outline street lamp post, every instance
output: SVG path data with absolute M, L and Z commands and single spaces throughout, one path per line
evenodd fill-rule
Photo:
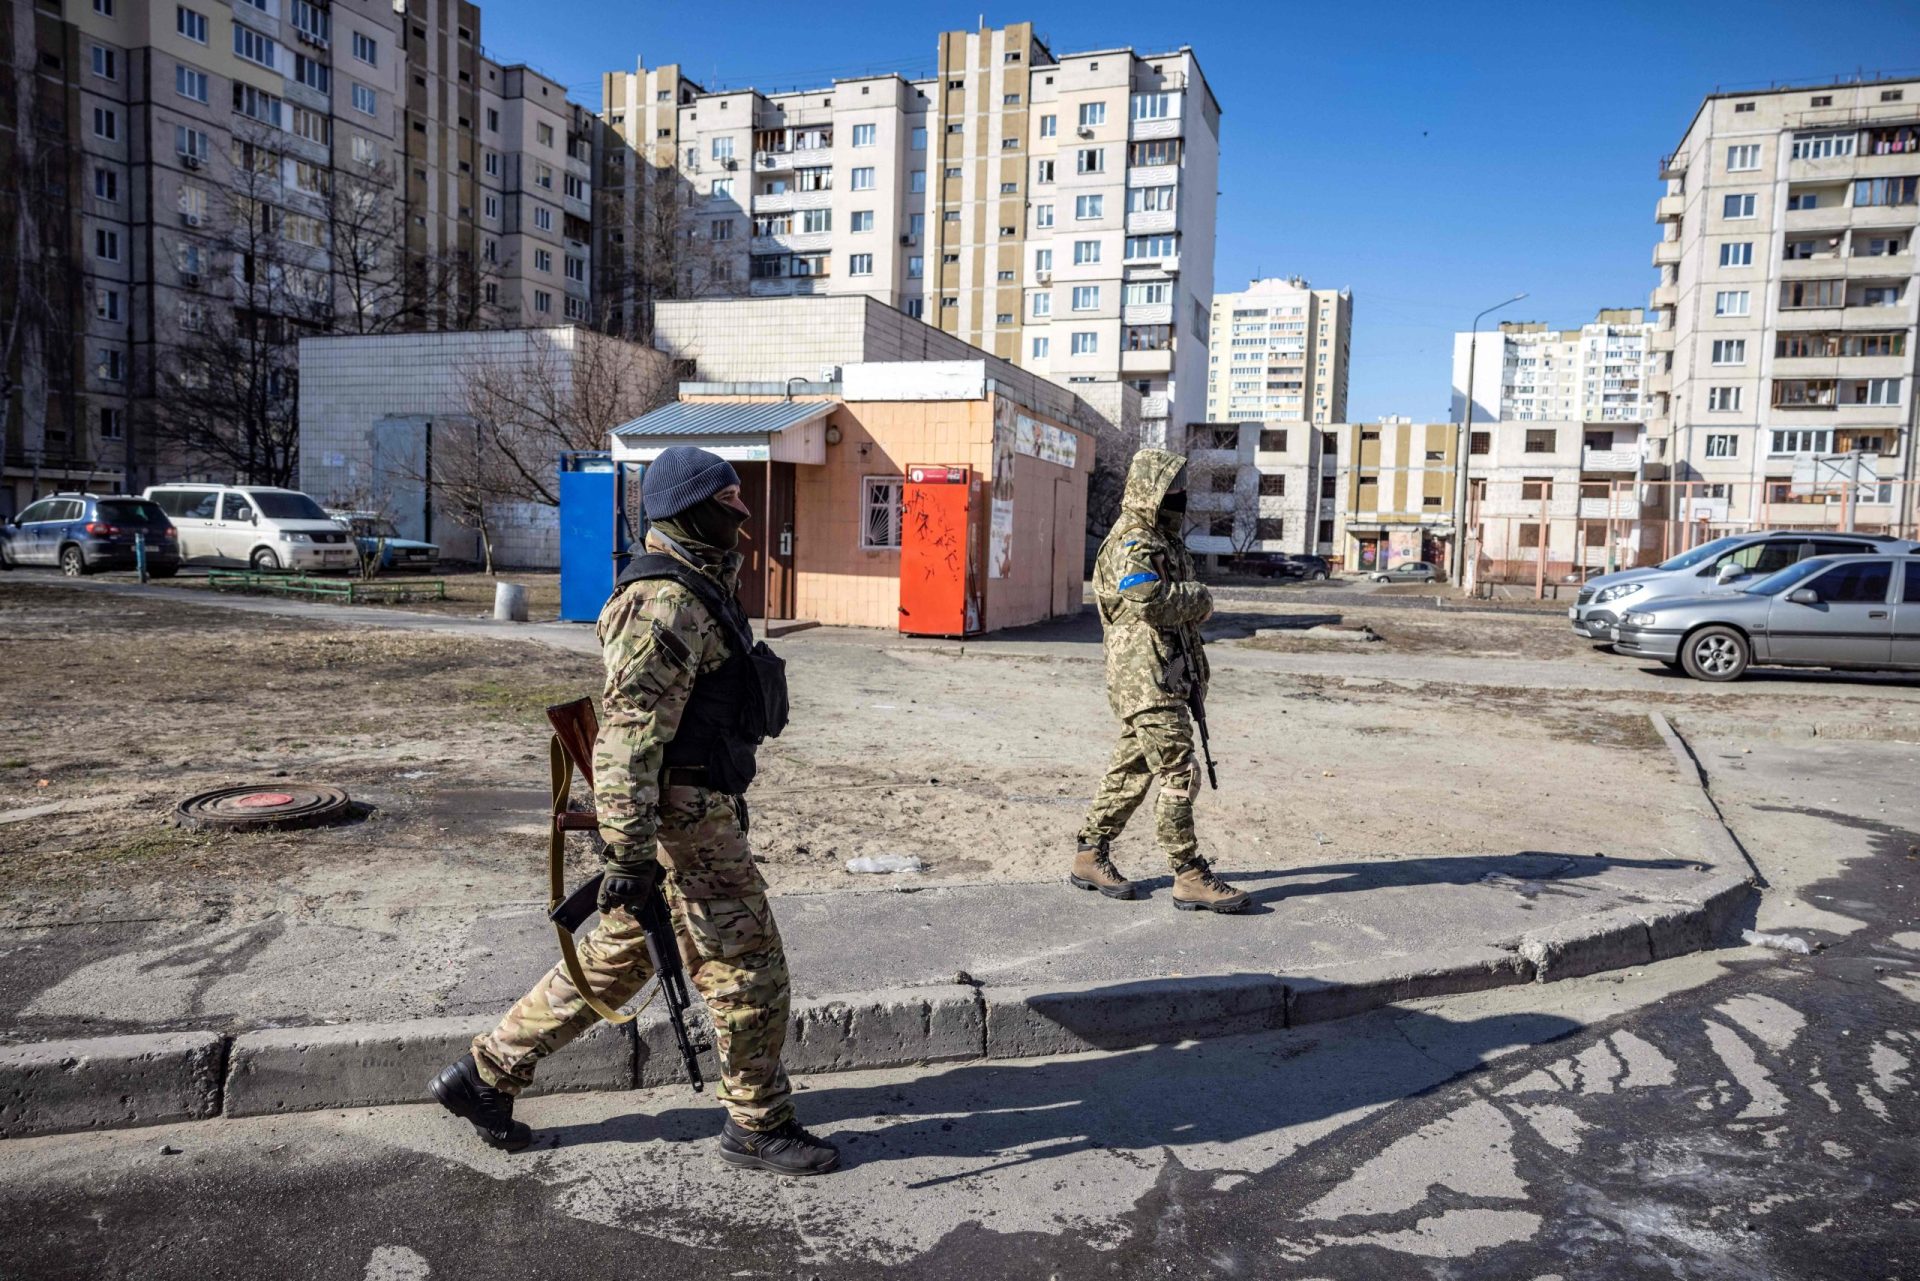
M 1485 316 L 1526 298 L 1528 294 L 1524 291 L 1483 310 L 1474 317 L 1470 339 L 1468 368 L 1465 389 L 1465 408 L 1463 428 L 1457 447 L 1455 511 L 1454 519 L 1456 534 L 1451 579 L 1455 586 L 1464 588 L 1467 541 L 1468 478 L 1474 406 L 1474 370 L 1477 353 L 1478 325 Z

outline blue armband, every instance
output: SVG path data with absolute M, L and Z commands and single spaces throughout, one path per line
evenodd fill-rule
M 1145 571 L 1140 571 L 1128 575 L 1119 580 L 1116 590 L 1124 591 L 1131 587 L 1159 581 L 1161 577 L 1156 573 Z

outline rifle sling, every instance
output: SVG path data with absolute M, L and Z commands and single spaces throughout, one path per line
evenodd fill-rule
M 567 896 L 565 881 L 565 822 L 574 766 L 557 733 L 550 742 L 550 770 L 552 786 L 552 820 L 549 826 L 550 913 L 558 910 Z M 637 1015 L 623 1013 L 609 1006 L 597 997 L 585 975 L 578 956 L 573 933 L 563 924 L 555 922 L 564 968 L 576 991 L 590 1008 L 606 1022 L 617 1025 L 632 1021 Z

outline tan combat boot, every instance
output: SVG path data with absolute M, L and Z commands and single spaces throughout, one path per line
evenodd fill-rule
M 1117 870 L 1110 857 L 1110 842 L 1104 839 L 1097 844 L 1079 842 L 1075 859 L 1068 879 L 1071 884 L 1083 890 L 1097 890 L 1106 897 L 1118 899 L 1132 899 L 1136 897 L 1135 886 Z
M 1240 912 L 1250 905 L 1249 896 L 1217 877 L 1205 861 L 1196 859 L 1176 873 L 1172 893 L 1173 904 L 1178 910 L 1191 911 L 1205 910 L 1223 914 Z

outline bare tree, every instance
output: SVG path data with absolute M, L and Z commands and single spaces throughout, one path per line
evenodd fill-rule
M 611 429 L 672 400 L 676 389 L 667 360 L 653 350 L 583 328 L 527 331 L 524 359 L 477 361 L 464 370 L 466 415 L 474 421 L 478 449 L 487 457 L 486 466 L 478 469 L 495 487 L 493 499 L 558 506 L 555 460 L 560 453 L 603 448 Z
M 702 200 L 692 182 L 677 169 L 672 151 L 651 146 L 643 152 L 632 150 L 612 129 L 602 126 L 603 182 L 595 230 L 602 248 L 596 256 L 596 325 L 604 331 L 650 344 L 655 304 L 661 301 L 743 295 L 749 290 L 740 242 L 752 232 L 743 206 L 714 207 Z M 717 239 L 714 225 L 727 225 L 730 235 Z M 751 170 L 739 171 L 737 182 L 751 183 Z

